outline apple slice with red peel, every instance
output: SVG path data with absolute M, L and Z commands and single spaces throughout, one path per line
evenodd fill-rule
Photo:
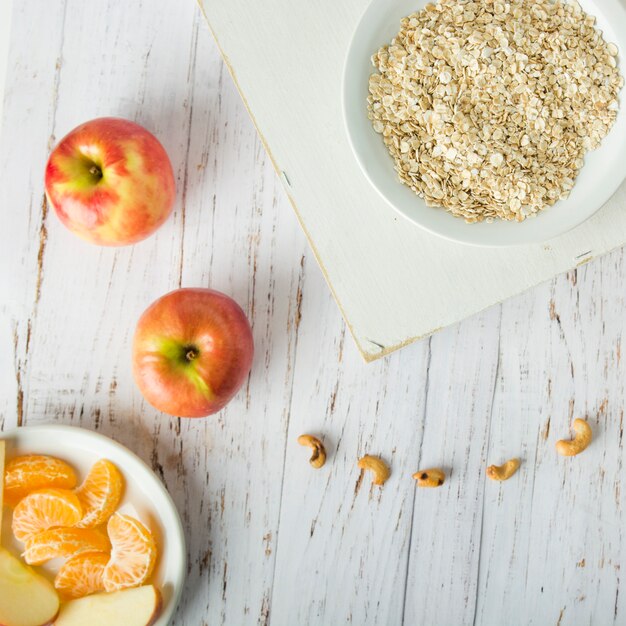
M 59 598 L 52 584 L 3 548 L 0 548 L 0 626 L 42 626 L 51 624 L 59 609 Z
M 150 626 L 156 621 L 161 609 L 161 597 L 159 591 L 152 585 L 145 586 L 109 593 L 100 593 L 67 602 L 62 608 L 55 622 L 55 626 Z

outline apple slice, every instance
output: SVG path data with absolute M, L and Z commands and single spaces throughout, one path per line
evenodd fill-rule
M 52 584 L 3 548 L 0 548 L 0 626 L 43 626 L 51 623 L 59 610 L 59 598 Z
M 152 584 L 140 587 L 127 589 L 110 593 L 100 593 L 67 602 L 62 608 L 60 613 L 54 624 L 58 626 L 118 626 L 149 626 L 154 623 L 161 610 L 161 597 L 159 592 Z

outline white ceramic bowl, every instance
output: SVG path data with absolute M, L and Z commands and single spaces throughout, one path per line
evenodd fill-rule
M 155 537 L 159 551 L 156 568 L 151 581 L 161 590 L 163 601 L 162 613 L 154 626 L 168 626 L 180 598 L 185 577 L 186 559 L 185 541 L 181 521 L 174 503 L 163 485 L 148 466 L 133 453 L 120 444 L 100 434 L 84 429 L 59 425 L 48 425 L 20 428 L 0 433 L 0 438 L 7 444 L 7 459 L 20 454 L 46 454 L 59 457 L 72 465 L 78 471 L 80 481 L 85 477 L 92 464 L 100 458 L 107 458 L 119 468 L 125 479 L 125 490 L 120 507 L 123 512 L 136 516 L 149 526 Z M 8 546 L 12 543 L 18 553 L 21 546 L 13 538 L 10 529 L 10 517 L 6 514 L 3 524 L 3 544 Z
M 343 82 L 343 107 L 346 127 L 352 148 L 363 171 L 371 183 L 389 204 L 414 223 L 431 232 L 462 243 L 485 246 L 507 246 L 542 242 L 564 233 L 578 225 L 595 213 L 612 195 L 626 176 L 626 107 L 623 96 L 616 122 L 598 150 L 588 154 L 570 196 L 534 217 L 520 223 L 503 222 L 468 224 L 461 218 L 455 218 L 442 209 L 427 207 L 424 201 L 406 186 L 400 183 L 393 168 L 393 162 L 380 136 L 373 129 L 367 115 L 366 103 L 369 75 L 375 71 L 370 60 L 372 54 L 389 42 L 398 31 L 402 18 L 424 7 L 428 0 L 372 0 L 355 30 L 345 63 Z M 615 43 L 619 49 L 618 61 L 623 75 L 626 70 L 626 0 L 579 0 L 585 11 L 597 17 L 597 23 L 607 41 Z

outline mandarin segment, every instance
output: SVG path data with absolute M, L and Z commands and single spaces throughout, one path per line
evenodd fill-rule
M 5 441 L 0 440 L 0 533 L 1 535 L 3 513 L 4 503 L 4 481 L 3 481 L 5 462 L 5 452 L 6 454 L 5 445 Z
M 89 528 L 101 525 L 107 521 L 116 509 L 121 498 L 124 482 L 122 475 L 115 465 L 106 459 L 101 459 L 94 464 L 82 485 L 77 489 L 76 493 L 83 508 L 83 519 L 78 523 L 79 527 Z
M 38 565 L 57 557 L 72 557 L 83 552 L 107 552 L 107 561 L 110 548 L 110 543 L 107 536 L 100 532 L 92 529 L 71 527 L 67 528 L 52 528 L 28 537 L 25 543 L 25 549 L 22 555 L 27 564 Z
M 109 554 L 101 552 L 84 552 L 69 559 L 59 570 L 54 581 L 55 588 L 67 598 L 77 598 L 105 590 L 103 579 L 104 570 L 109 560 Z
M 30 536 L 54 527 L 66 527 L 76 525 L 81 519 L 83 514 L 81 505 L 77 497 L 73 492 L 62 489 L 43 489 L 32 493 L 20 500 L 13 512 L 12 528 L 14 536 L 22 542 L 26 541 Z
M 14 506 L 24 497 L 34 491 L 45 488 L 73 489 L 77 483 L 77 477 L 73 468 L 66 462 L 54 457 L 42 455 L 26 455 L 13 458 L 7 462 L 4 475 L 4 496 L 7 504 Z
M 157 547 L 151 532 L 137 519 L 127 515 L 117 513 L 110 518 L 107 526 L 107 530 L 112 547 L 110 560 L 105 568 L 103 578 L 105 590 L 109 592 L 140 585 L 147 581 L 155 565 L 157 554 Z

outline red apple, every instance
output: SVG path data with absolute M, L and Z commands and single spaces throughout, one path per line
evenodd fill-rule
M 51 154 L 46 167 L 45 188 L 47 197 L 63 224 L 80 237 L 95 244 L 116 246 L 134 243 L 152 234 L 167 218 L 172 211 L 175 195 L 175 183 L 171 163 L 163 147 L 153 135 L 138 124 L 120 118 L 99 118 L 80 125 L 62 139 Z
M 203 417 L 221 410 L 238 391 L 250 371 L 254 349 L 250 325 L 243 311 L 233 299 L 217 291 L 201 288 L 186 288 L 170 292 L 153 303 L 142 315 L 136 328 L 133 345 L 133 372 L 137 385 L 148 402 L 159 410 L 174 416 L 189 417 Z

